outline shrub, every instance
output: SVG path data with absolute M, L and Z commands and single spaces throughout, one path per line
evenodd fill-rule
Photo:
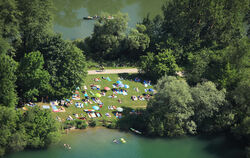
M 75 120 L 76 128 L 81 129 L 86 129 L 88 125 L 86 121 L 84 120 Z
M 89 126 L 94 127 L 96 126 L 96 120 L 93 120 L 93 119 L 89 121 Z

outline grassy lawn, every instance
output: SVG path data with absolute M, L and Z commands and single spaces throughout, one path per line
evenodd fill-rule
M 88 75 L 85 81 L 85 85 L 86 85 L 88 89 L 86 91 L 90 98 L 94 95 L 89 94 L 91 90 L 94 94 L 95 94 L 102 91 L 104 87 L 109 87 L 112 89 L 112 84 L 116 83 L 118 79 L 118 77 L 121 77 L 125 80 L 121 80 L 123 84 L 125 84 L 129 85 L 128 91 L 128 95 L 125 96 L 121 94 L 116 94 L 117 98 L 109 98 L 108 96 L 112 95 L 113 94 L 112 90 L 111 90 L 106 93 L 106 96 L 102 96 L 100 99 L 104 104 L 104 106 L 95 112 L 100 112 L 103 116 L 98 118 L 97 117 L 93 119 L 101 121 L 102 120 L 113 121 L 117 119 L 112 112 L 116 111 L 114 110 L 110 110 L 109 111 L 108 106 L 113 105 L 117 107 L 129 108 L 134 109 L 142 108 L 146 108 L 147 102 L 148 101 L 140 101 L 142 100 L 133 101 L 131 100 L 131 96 L 133 95 L 137 96 L 141 95 L 146 92 L 143 90 L 145 89 L 144 85 L 142 83 L 133 81 L 136 76 L 137 78 L 138 74 L 101 74 L 99 75 Z M 92 109 L 92 105 L 93 106 L 97 105 L 97 103 L 89 104 L 86 106 L 84 103 L 84 108 L 76 108 L 75 105 L 76 102 L 83 102 L 80 100 L 84 99 L 84 96 L 80 89 L 80 98 L 82 99 L 77 101 L 73 100 L 73 104 L 69 107 L 65 107 L 66 111 L 67 112 L 53 112 L 53 115 L 58 116 L 64 121 L 70 115 L 74 118 L 73 114 L 77 114 L 81 117 L 83 113 L 83 116 L 87 118 L 88 121 L 90 119 L 87 114 L 82 110 L 87 109 Z M 101 86 L 100 90 L 93 90 L 90 88 L 90 84 L 100 85 Z M 100 78 L 103 76 L 104 77 L 108 77 L 113 81 L 108 81 Z M 99 78 L 102 80 L 98 82 L 94 82 L 94 78 Z M 135 86 L 139 88 L 139 93 L 134 90 Z M 105 116 L 105 113 L 108 113 L 112 116 L 110 117 Z M 121 99 L 122 103 L 118 103 L 118 99 Z M 146 88 L 153 88 L 153 86 L 149 86 Z

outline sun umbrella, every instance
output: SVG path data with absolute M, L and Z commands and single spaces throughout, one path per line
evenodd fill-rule
M 101 94 L 100 93 L 96 93 L 95 96 L 99 98 L 101 97 Z
M 108 87 L 104 87 L 104 91 L 105 89 L 107 91 L 111 89 Z
M 123 110 L 123 108 L 119 107 L 117 109 L 118 112 L 122 112 Z
M 124 84 L 120 84 L 122 83 L 118 84 L 118 87 L 122 87 L 120 88 L 124 87 Z
M 118 84 L 122 84 L 122 82 L 120 81 L 115 82 Z
M 129 88 L 129 85 L 124 85 L 125 88 Z
M 98 110 L 101 109 L 97 106 L 96 106 L 91 107 L 95 110 Z

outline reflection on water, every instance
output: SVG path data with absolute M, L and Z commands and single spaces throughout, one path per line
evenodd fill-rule
M 54 29 L 55 31 L 63 34 L 64 38 L 68 39 L 83 38 L 90 35 L 93 29 L 94 21 L 84 21 L 82 18 L 89 15 L 91 16 L 98 15 L 102 12 L 106 12 L 112 14 L 116 13 L 119 11 L 129 14 L 130 19 L 129 24 L 130 27 L 134 27 L 136 23 L 141 21 L 142 18 L 146 16 L 147 13 L 150 13 L 151 17 L 161 13 L 161 6 L 166 2 L 163 0 L 53 0 L 54 6 L 55 6 L 54 13 Z

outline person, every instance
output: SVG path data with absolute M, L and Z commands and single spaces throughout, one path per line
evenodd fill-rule
M 67 147 L 68 145 L 68 149 L 71 149 L 70 145 L 68 143 Z
M 113 143 L 117 143 L 119 142 L 115 139 L 113 139 Z
M 121 103 L 122 103 L 121 99 L 118 99 L 118 102 Z
M 100 70 L 103 71 L 104 71 L 104 66 L 102 65 L 100 65 Z
M 148 83 L 149 86 L 151 86 L 151 80 L 149 80 Z
M 139 92 L 139 90 L 137 86 L 135 89 L 136 92 Z

